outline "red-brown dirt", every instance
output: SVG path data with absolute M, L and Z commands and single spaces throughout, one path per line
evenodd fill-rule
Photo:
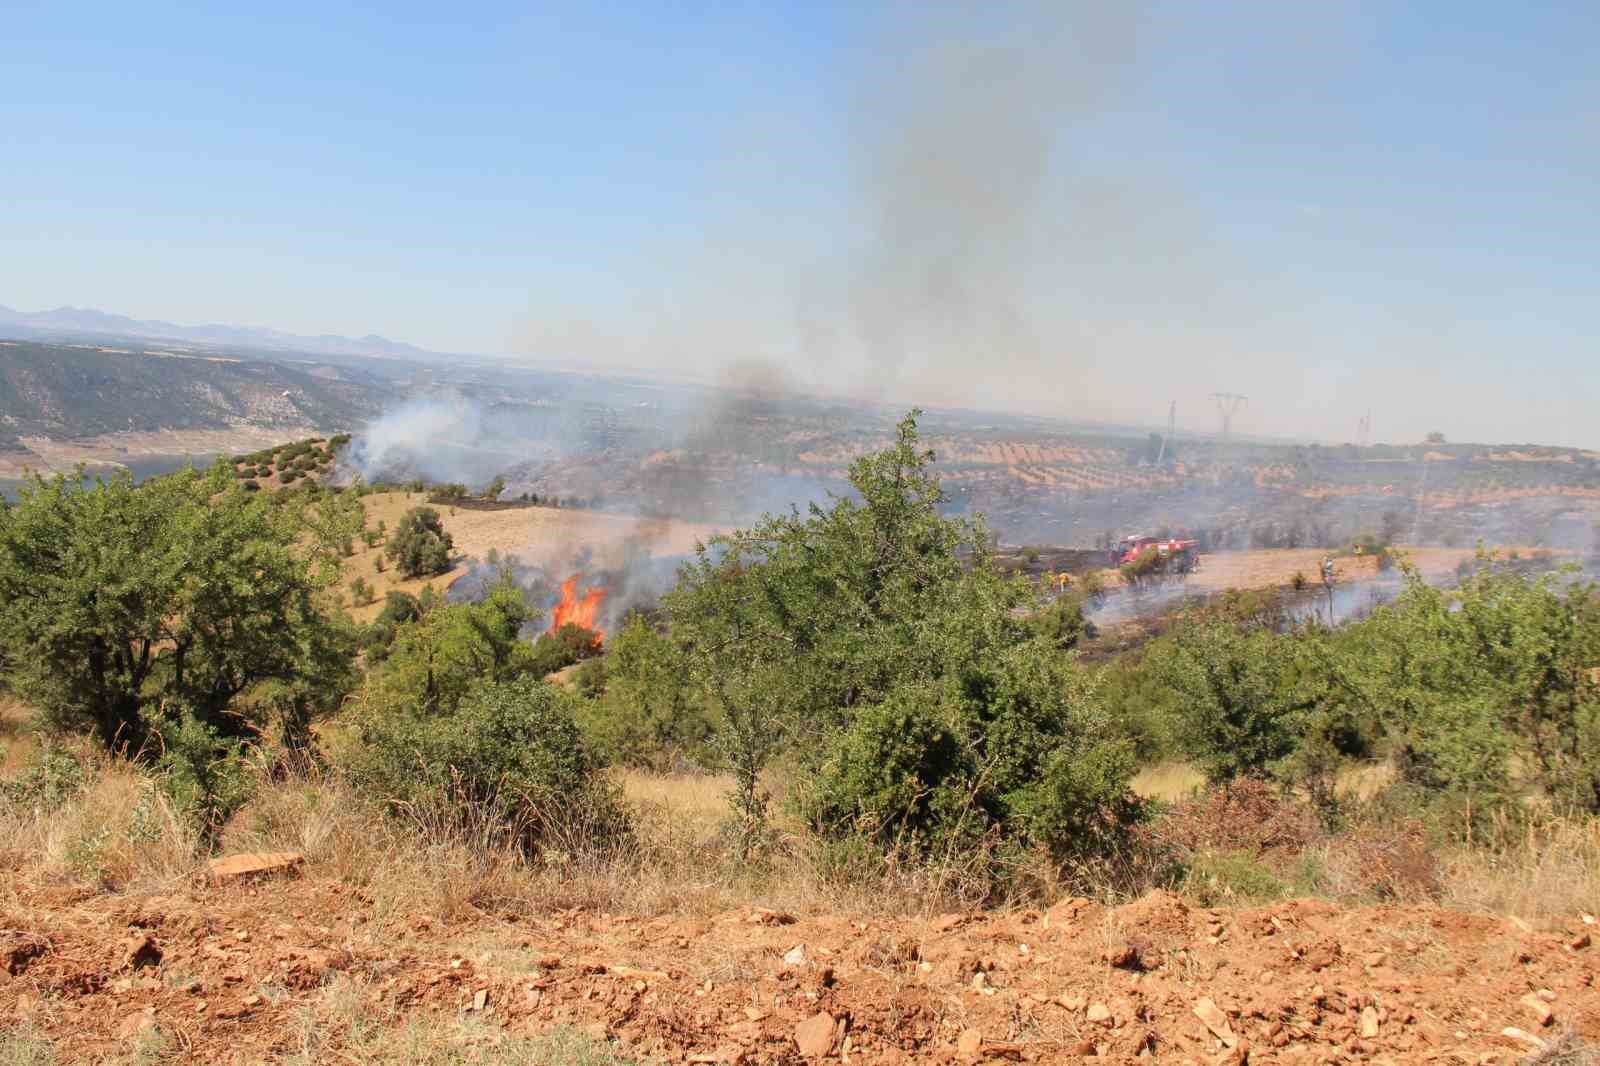
M 452 924 L 422 913 L 385 925 L 360 892 L 310 871 L 252 883 L 195 881 L 164 897 L 105 896 L 65 888 L 19 889 L 0 912 L 0 1019 L 26 1022 L 55 1043 L 64 1062 L 119 1054 L 141 1027 L 156 1026 L 194 1062 L 262 1063 L 291 1053 L 293 1018 L 332 984 L 347 983 L 366 1008 L 390 1019 L 476 1017 L 522 1033 L 569 1025 L 601 1031 L 654 1061 L 791 1064 L 821 1058 L 858 1063 L 1157 1059 L 1175 1062 L 1515 1062 L 1530 1046 L 1501 1032 L 1511 1026 L 1552 1040 L 1559 1031 L 1600 1034 L 1600 995 L 1594 987 L 1597 954 L 1583 921 L 1538 933 L 1515 921 L 1426 907 L 1343 907 L 1304 899 L 1245 910 L 1201 910 L 1163 892 L 1111 910 L 1079 899 L 1048 910 L 879 920 L 744 909 L 706 919 L 574 912 L 485 914 Z

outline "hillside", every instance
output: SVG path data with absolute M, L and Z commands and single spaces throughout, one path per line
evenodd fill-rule
M 18 465 L 48 466 L 50 445 L 73 441 L 85 448 L 113 435 L 206 432 L 217 436 L 215 450 L 224 450 L 231 434 L 241 446 L 308 435 L 312 431 L 351 427 L 378 413 L 388 392 L 377 383 L 271 361 L 202 355 L 157 348 L 110 348 L 0 340 L 0 456 Z M 159 450 L 159 442 L 146 441 L 149 450 Z

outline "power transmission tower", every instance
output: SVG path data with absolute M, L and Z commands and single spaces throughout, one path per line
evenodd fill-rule
M 1213 394 L 1217 402 L 1221 416 L 1222 440 L 1230 439 L 1232 419 L 1238 408 L 1246 403 L 1247 397 L 1240 394 L 1218 392 Z
M 1170 406 L 1166 433 L 1163 438 L 1156 463 L 1157 467 L 1162 465 L 1166 452 L 1169 448 L 1175 429 L 1175 413 L 1176 401 L 1172 400 Z

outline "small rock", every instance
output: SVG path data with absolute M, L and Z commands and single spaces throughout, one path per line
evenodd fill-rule
M 758 924 L 769 926 L 782 926 L 795 924 L 797 920 L 793 914 L 765 909 L 757 909 L 751 916 L 752 921 Z
M 212 878 L 223 879 L 279 871 L 297 866 L 305 861 L 304 856 L 297 852 L 263 853 L 257 852 L 240 854 L 212 859 L 207 863 Z
M 1362 1009 L 1360 1017 L 1360 1024 L 1361 1034 L 1364 1039 L 1372 1039 L 1378 1036 L 1379 1028 L 1379 1022 L 1378 1013 L 1375 1007 L 1369 1005 Z
M 250 933 L 245 930 L 240 930 L 235 933 L 235 940 L 241 943 L 249 942 L 250 938 Z
M 554 954 L 543 954 L 536 961 L 536 965 L 541 969 L 555 969 L 560 967 L 563 961 L 561 956 Z
M 1555 992 L 1549 989 L 1540 989 L 1535 992 L 1538 997 L 1548 1003 L 1553 1003 L 1557 997 Z
M 980 1031 L 973 1028 L 967 1028 L 960 1033 L 957 1044 L 957 1051 L 960 1058 L 968 1062 L 976 1062 L 982 1054 L 983 1039 Z
M 1542 1039 L 1516 1027 L 1507 1027 L 1501 1030 L 1501 1035 L 1524 1043 L 1536 1051 L 1543 1052 L 1548 1048 L 1547 1042 Z
M 1567 946 L 1569 950 L 1576 951 L 1588 948 L 1591 944 L 1591 935 L 1587 932 L 1581 932 L 1568 941 Z
M 489 992 L 487 988 L 481 988 L 476 991 L 473 1000 L 472 1009 L 476 1012 L 482 1012 L 487 1004 Z
M 263 1002 L 263 997 L 257 994 L 251 994 L 243 997 L 242 1002 L 244 1006 L 253 1008 L 259 1005 Z
M 1065 993 L 1057 997 L 1056 1002 L 1066 1009 L 1074 1012 L 1083 1010 L 1087 1002 L 1086 998 L 1082 994 L 1072 993 Z
M 796 944 L 783 955 L 782 960 L 786 965 L 797 966 L 801 966 L 805 964 L 806 960 L 806 956 L 803 944 Z
M 1115 968 L 1133 971 L 1141 971 L 1145 968 L 1142 957 L 1141 946 L 1132 940 L 1116 948 L 1108 949 L 1102 953 L 1102 959 Z
M 1549 1026 L 1554 1018 L 1554 1012 L 1550 1005 L 1533 992 L 1523 996 L 1519 1001 L 1538 1021 L 1541 1026 Z
M 1226 1045 L 1231 1048 L 1235 1046 L 1237 1040 L 1226 1015 L 1209 997 L 1201 997 L 1196 1004 L 1192 1011 L 1212 1033 Z
M 127 1017 L 118 1027 L 118 1033 L 121 1038 L 126 1039 L 133 1037 L 145 1031 L 156 1028 L 156 1021 L 150 1013 L 142 1012 Z
M 1103 1003 L 1096 1002 L 1088 1006 L 1085 1017 L 1088 1023 L 1109 1026 L 1113 1021 L 1112 1011 Z
M 1218 1066 L 1247 1066 L 1250 1055 L 1250 1046 L 1248 1042 L 1241 1040 L 1216 1059 Z
M 801 1055 L 808 1058 L 820 1058 L 832 1052 L 836 1041 L 836 1023 L 834 1018 L 826 1012 L 819 1012 L 796 1026 L 794 1037 L 798 1049 Z

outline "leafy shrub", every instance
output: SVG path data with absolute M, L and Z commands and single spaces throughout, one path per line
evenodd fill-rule
M 1056 647 L 1031 633 L 1025 617 L 1036 595 L 1026 579 L 1003 576 L 993 564 L 993 539 L 981 520 L 946 517 L 944 496 L 919 439 L 914 413 L 899 423 L 894 445 L 851 464 L 852 496 L 802 514 L 772 515 L 701 550 L 664 601 L 690 680 L 718 723 L 713 747 L 736 779 L 732 801 L 744 853 L 764 836 L 765 818 L 759 771 L 792 738 L 803 776 L 794 797 L 806 824 L 826 838 L 857 837 L 882 852 L 933 861 L 982 844 L 983 852 L 1035 848 L 1064 863 L 1106 848 L 1132 813 L 1125 787 L 1133 768 L 1132 746 L 1094 700 L 1082 672 Z M 979 865 L 981 874 L 1001 875 L 1002 864 Z
M 157 762 L 159 787 L 206 841 L 214 841 L 230 817 L 254 795 L 258 777 L 247 759 L 248 749 L 243 741 L 224 737 L 191 715 L 185 715 L 177 723 L 165 723 L 160 731 L 163 752 Z
M 75 752 L 58 744 L 46 742 L 36 762 L 12 777 L 0 779 L 0 799 L 10 806 L 31 807 L 47 810 L 55 809 L 70 795 L 82 787 L 88 776 L 83 762 Z
M 385 554 L 395 561 L 400 574 L 413 578 L 443 573 L 449 569 L 453 540 L 444 528 L 438 512 L 430 507 L 416 507 L 407 512 L 386 547 Z
M 260 490 L 260 483 L 252 478 L 241 482 L 241 488 L 247 492 L 256 492 Z
M 1275 773 L 1296 748 L 1309 704 L 1299 691 L 1293 671 L 1294 657 L 1288 639 L 1259 628 L 1246 629 L 1217 619 L 1195 619 L 1152 653 L 1150 663 L 1177 698 L 1172 729 L 1179 745 L 1213 783 L 1227 782 L 1239 776 Z
M 603 656 L 586 660 L 574 674 L 573 681 L 577 694 L 582 697 L 592 699 L 603 695 L 607 682 L 607 661 Z
M 579 687 L 582 692 L 584 671 L 604 668 L 604 691 L 590 693 L 578 710 L 579 722 L 592 749 L 609 761 L 664 771 L 685 758 L 703 763 L 712 761 L 708 745 L 716 728 L 716 719 L 687 676 L 685 658 L 680 648 L 668 637 L 652 628 L 641 615 L 632 614 L 612 640 L 609 653 L 603 658 L 590 660 L 579 672 Z
M 1012 847 L 1039 846 L 1060 862 L 1104 852 L 1136 814 L 1126 787 L 1134 768 L 1132 743 L 1121 737 L 1075 673 L 1038 642 L 1009 651 L 997 671 L 978 692 L 964 692 L 958 686 L 912 683 L 856 713 L 847 727 L 830 739 L 815 777 L 800 789 L 800 808 L 810 826 L 828 835 L 856 835 L 912 857 L 937 858 L 988 846 L 984 841 L 1009 841 Z
M 1056 649 L 1066 651 L 1076 647 L 1081 640 L 1094 638 L 1097 631 L 1095 625 L 1086 617 L 1084 600 L 1080 594 L 1067 593 L 1058 597 L 1031 618 L 1034 631 Z
M 376 596 L 372 587 L 364 578 L 358 577 L 351 582 L 350 590 L 353 603 L 359 606 L 364 606 L 375 602 Z
M 486 819 L 525 845 L 539 846 L 555 828 L 576 816 L 605 836 L 626 832 L 626 822 L 614 794 L 605 786 L 572 718 L 570 697 L 547 682 L 526 678 L 515 681 L 483 684 L 467 695 L 450 714 L 399 712 L 368 720 L 363 726 L 363 741 L 354 769 L 359 779 L 394 809 L 415 816 L 480 824 Z
M 1287 893 L 1288 887 L 1270 867 L 1251 855 L 1208 852 L 1195 856 L 1185 871 L 1182 891 L 1203 906 L 1210 907 L 1242 905 L 1265 902 L 1281 898 Z

